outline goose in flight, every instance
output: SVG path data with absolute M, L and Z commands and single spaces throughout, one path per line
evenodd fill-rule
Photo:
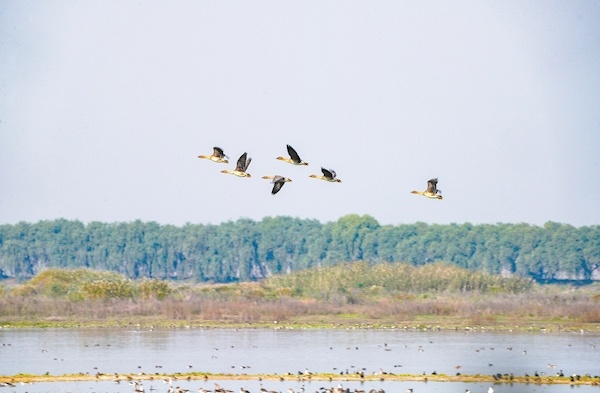
M 430 179 L 427 183 L 427 189 L 424 191 L 413 191 L 410 193 L 422 195 L 428 198 L 435 199 L 443 199 L 441 194 L 441 190 L 437 190 L 437 184 L 438 180 L 439 179 L 435 178 L 434 179 Z
M 312 174 L 309 177 L 323 180 L 330 182 L 341 182 L 341 180 L 337 178 L 336 177 L 336 172 L 333 170 L 329 169 L 329 170 L 322 167 L 321 170 L 323 174 L 323 176 Z
M 272 195 L 275 195 L 283 186 L 286 182 L 292 182 L 292 180 L 288 178 L 278 175 L 274 175 L 276 176 L 264 176 L 261 178 L 266 179 L 272 179 L 271 183 L 273 184 L 273 188 L 271 192 Z
M 227 174 L 232 174 L 239 177 L 250 177 L 252 176 L 248 173 L 246 171 L 252 159 L 251 158 L 247 158 L 247 154 L 245 151 L 239 158 L 237 162 L 236 167 L 233 171 L 225 170 L 220 171 Z
M 198 158 L 204 159 L 208 159 L 214 162 L 221 163 L 228 163 L 227 157 L 224 153 L 223 151 L 224 150 L 219 147 L 213 147 L 213 152 L 210 156 L 204 155 L 199 155 Z
M 304 165 L 304 166 L 308 165 L 308 163 L 302 160 L 294 148 L 288 144 L 287 146 L 287 150 L 290 157 L 291 158 L 282 157 L 280 156 L 276 159 L 281 160 L 290 163 L 294 165 Z

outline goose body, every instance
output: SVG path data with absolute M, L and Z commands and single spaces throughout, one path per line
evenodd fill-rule
M 329 170 L 322 167 L 321 170 L 323 174 L 322 176 L 313 174 L 309 177 L 332 182 L 341 182 L 341 180 L 337 178 L 336 177 L 336 172 L 333 170 L 329 169 Z
M 302 160 L 299 156 L 295 149 L 291 146 L 289 145 L 285 145 L 287 146 L 287 150 L 290 157 L 288 158 L 279 156 L 276 159 L 293 164 L 294 165 L 304 165 L 304 166 L 308 165 L 308 163 Z
M 198 158 L 211 160 L 211 161 L 219 163 L 228 163 L 227 157 L 224 153 L 223 151 L 224 150 L 219 147 L 213 147 L 213 152 L 210 156 L 204 155 L 199 155 Z
M 279 175 L 276 175 L 272 176 L 264 176 L 261 178 L 266 179 L 272 179 L 271 183 L 273 184 L 273 188 L 271 192 L 273 196 L 274 195 L 281 189 L 286 182 L 292 182 L 292 180 L 288 178 Z
M 427 189 L 424 191 L 412 191 L 411 193 L 425 196 L 425 197 L 433 199 L 443 199 L 441 194 L 441 190 L 437 190 L 437 184 L 438 180 L 439 179 L 435 178 L 434 179 L 430 179 L 427 183 Z
M 239 158 L 237 162 L 236 167 L 233 171 L 225 170 L 220 171 L 227 174 L 232 174 L 239 177 L 251 177 L 251 175 L 250 174 L 246 172 L 249 165 L 251 161 L 251 158 L 248 158 L 246 152 L 244 152 Z

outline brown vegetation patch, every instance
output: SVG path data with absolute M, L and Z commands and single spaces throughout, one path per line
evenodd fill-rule
M 170 285 L 165 282 L 152 280 L 130 281 L 116 274 L 86 270 L 49 270 L 29 281 L 6 290 L 0 297 L 0 323 L 15 325 L 67 325 L 96 324 L 118 326 L 134 323 L 184 325 L 240 325 L 273 326 L 274 322 L 281 324 L 305 324 L 318 327 L 343 326 L 404 326 L 438 325 L 450 328 L 460 328 L 470 326 L 505 327 L 550 325 L 559 328 L 599 327 L 600 315 L 596 298 L 597 287 L 577 288 L 553 286 L 537 286 L 519 279 L 497 277 L 441 264 L 433 264 L 418 268 L 401 264 L 383 264 L 372 266 L 362 263 L 357 263 L 329 268 L 308 270 L 253 283 L 209 285 Z

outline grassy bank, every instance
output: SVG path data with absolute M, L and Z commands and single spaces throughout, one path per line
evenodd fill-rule
M 464 329 L 481 328 L 504 330 L 576 330 L 600 331 L 600 285 L 595 284 L 582 287 L 547 285 L 538 285 L 522 278 L 488 275 L 441 264 L 433 264 L 418 268 L 402 264 L 389 264 L 370 266 L 361 262 L 322 269 L 314 269 L 271 278 L 262 282 L 241 283 L 222 285 L 177 284 L 153 280 L 132 281 L 113 273 L 84 270 L 47 270 L 26 283 L 0 286 L 0 325 L 7 327 L 128 326 L 162 326 L 166 327 L 197 326 L 221 327 L 354 328 Z

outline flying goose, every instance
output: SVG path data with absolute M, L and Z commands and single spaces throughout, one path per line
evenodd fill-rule
M 237 162 L 236 167 L 233 171 L 225 170 L 220 171 L 227 174 L 232 174 L 239 177 L 250 177 L 252 176 L 248 173 L 246 171 L 252 159 L 251 158 L 247 158 L 247 154 L 245 151 L 239 158 Z
M 227 157 L 224 153 L 223 151 L 224 150 L 219 147 L 213 147 L 213 152 L 210 156 L 204 155 L 199 155 L 198 158 L 204 159 L 208 159 L 214 162 L 221 163 L 228 163 Z
M 424 191 L 413 191 L 410 193 L 422 195 L 428 198 L 435 199 L 443 199 L 441 194 L 441 190 L 437 190 L 437 184 L 438 180 L 439 179 L 435 178 L 434 179 L 430 179 L 427 183 L 427 189 Z
M 335 171 L 330 169 L 328 170 L 322 167 L 321 170 L 323 174 L 323 176 L 312 174 L 308 177 L 324 180 L 330 182 L 341 182 L 341 180 L 337 178 L 336 177 L 336 173 Z
M 276 176 L 264 176 L 261 178 L 266 179 L 272 179 L 271 183 L 273 184 L 273 188 L 271 192 L 273 196 L 274 195 L 281 189 L 286 182 L 292 182 L 292 180 L 288 178 L 278 175 L 274 175 Z
M 302 161 L 295 149 L 291 146 L 289 144 L 285 146 L 287 146 L 287 150 L 290 157 L 291 158 L 282 157 L 280 156 L 276 158 L 276 159 L 284 161 L 290 163 L 294 165 L 304 165 L 305 167 L 309 163 Z

